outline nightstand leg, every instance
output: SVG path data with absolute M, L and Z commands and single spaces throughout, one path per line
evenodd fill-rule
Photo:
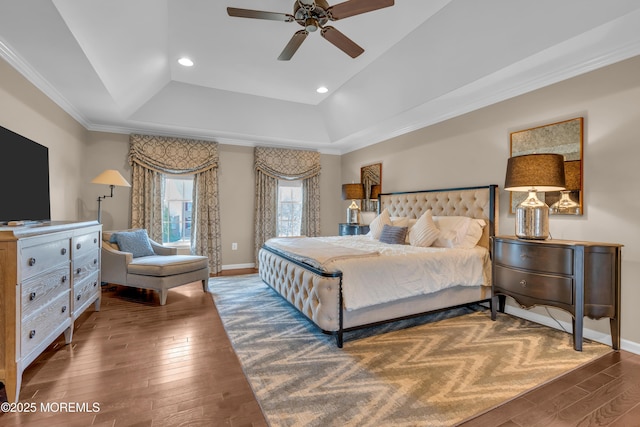
M 573 333 L 574 349 L 577 351 L 582 351 L 583 333 L 583 317 L 576 318 L 572 318 Z
M 494 295 L 491 299 L 491 318 L 492 320 L 496 320 L 497 314 L 498 311 L 502 313 L 506 312 L 505 311 L 506 300 L 506 296 L 504 295 Z
M 618 314 L 618 317 L 614 318 L 610 318 L 610 326 L 612 342 L 612 349 L 615 350 L 619 350 L 620 342 L 620 318 Z

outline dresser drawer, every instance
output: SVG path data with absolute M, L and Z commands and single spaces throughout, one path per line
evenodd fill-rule
M 46 340 L 48 336 L 68 320 L 70 325 L 70 290 L 68 290 L 37 311 L 30 317 L 23 322 L 21 330 L 21 357 L 25 357 L 41 343 Z
M 31 246 L 26 246 L 21 249 L 20 257 L 22 281 L 62 263 L 67 263 L 70 258 L 69 249 L 70 240 L 66 238 L 54 241 Z
M 513 243 L 506 241 L 496 240 L 494 246 L 494 259 L 496 263 L 512 267 L 535 271 L 569 275 L 573 275 L 573 249 L 569 247 L 559 247 L 543 244 L 536 244 L 538 245 Z
M 79 315 L 86 303 L 94 301 L 96 296 L 101 292 L 100 283 L 98 283 L 98 274 L 97 272 L 77 283 L 74 287 L 73 303 L 74 311 L 74 316 Z
M 42 307 L 62 293 L 69 290 L 69 266 L 68 263 L 47 273 L 35 277 L 23 282 L 21 295 L 22 303 L 22 319 L 26 319 L 35 311 Z
M 546 301 L 549 302 L 571 305 L 574 303 L 573 298 L 573 282 L 572 278 L 559 276 L 531 273 L 512 269 L 497 265 L 494 268 L 495 280 L 494 287 L 499 294 L 501 289 L 512 295 L 517 299 L 517 294 L 538 300 L 542 303 Z
M 72 244 L 73 254 L 73 258 L 76 259 L 79 257 L 85 256 L 87 253 L 95 251 L 99 249 L 99 234 L 97 231 L 86 234 L 78 236 L 73 237 Z
M 74 257 L 72 265 L 73 269 L 72 273 L 73 275 L 74 283 L 81 281 L 86 277 L 91 274 L 98 271 L 100 268 L 100 262 L 99 253 L 97 249 L 90 252 L 92 253 L 87 253 L 80 257 Z

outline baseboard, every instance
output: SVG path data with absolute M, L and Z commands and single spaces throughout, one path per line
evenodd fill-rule
M 506 313 L 556 329 L 561 330 L 572 331 L 572 324 L 567 322 L 562 321 L 524 309 L 508 305 L 506 305 L 505 310 Z M 607 345 L 611 346 L 611 335 L 585 328 L 583 331 L 583 337 Z M 621 339 L 620 346 L 621 349 L 636 354 L 640 354 L 640 344 L 632 341 Z
M 255 263 L 247 263 L 245 264 L 238 264 L 224 265 L 222 266 L 222 270 L 233 270 L 248 269 L 255 268 Z

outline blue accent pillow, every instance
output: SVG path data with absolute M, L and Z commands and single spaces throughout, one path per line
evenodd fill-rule
M 381 233 L 379 240 L 380 242 L 390 244 L 405 244 L 406 235 L 407 233 L 408 227 L 392 226 L 385 224 Z
M 146 229 L 138 229 L 140 230 L 113 233 L 112 238 L 115 236 L 115 240 L 119 247 L 120 251 L 132 253 L 133 258 L 156 255 L 150 243 Z

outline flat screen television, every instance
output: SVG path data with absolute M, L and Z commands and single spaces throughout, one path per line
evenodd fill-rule
M 50 198 L 48 148 L 29 139 L 0 126 L 0 153 L 2 153 L 2 161 L 0 165 L 0 224 L 4 225 L 12 221 L 39 222 L 49 221 L 51 217 L 50 210 Z

